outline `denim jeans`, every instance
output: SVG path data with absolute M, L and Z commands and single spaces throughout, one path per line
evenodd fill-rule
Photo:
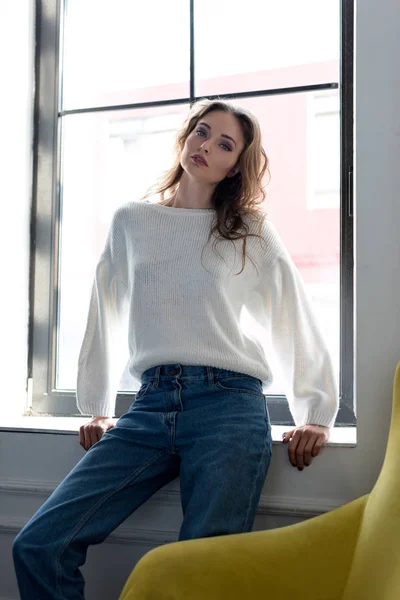
M 266 400 L 260 379 L 234 371 L 212 367 L 175 364 L 156 365 L 143 373 L 141 386 L 131 407 L 101 439 L 91 447 L 16 537 L 13 546 L 13 556 L 21 600 L 39 600 L 83 599 L 85 582 L 79 567 L 85 563 L 88 545 L 100 543 L 136 509 L 167 483 L 179 476 L 183 519 L 179 534 L 179 540 L 231 534 L 251 531 L 260 497 L 270 463 L 272 447 L 271 428 Z

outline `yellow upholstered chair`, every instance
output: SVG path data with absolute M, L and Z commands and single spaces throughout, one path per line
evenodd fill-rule
M 174 542 L 155 548 L 142 557 L 133 570 L 118 600 L 290 600 L 400 600 L 400 361 L 394 379 L 392 417 L 385 459 L 378 480 L 370 493 L 327 513 L 293 525 L 276 529 Z

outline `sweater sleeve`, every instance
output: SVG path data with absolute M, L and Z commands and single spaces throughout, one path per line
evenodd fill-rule
M 129 308 L 126 278 L 126 253 L 121 225 L 121 213 L 117 211 L 113 217 L 105 246 L 97 265 L 93 282 L 86 327 L 78 360 L 77 387 L 76 396 L 78 409 L 81 413 L 96 416 L 114 417 L 116 397 L 121 376 L 129 355 L 128 348 L 128 318 Z
M 281 372 L 285 394 L 296 426 L 315 424 L 333 427 L 339 407 L 338 391 L 331 357 L 305 289 L 302 278 L 287 249 L 282 244 L 279 235 L 275 233 L 274 238 L 275 249 L 279 248 L 277 256 L 265 266 L 261 280 L 261 300 L 266 311 L 264 323 L 269 331 L 269 344 L 273 351 L 275 364 Z

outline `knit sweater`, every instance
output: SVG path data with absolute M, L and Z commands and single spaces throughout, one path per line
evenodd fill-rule
M 97 264 L 92 289 L 86 328 L 78 359 L 77 390 L 77 407 L 82 414 L 113 416 L 118 386 L 127 361 L 134 385 L 139 389 L 143 371 L 160 364 L 204 365 L 232 370 L 260 378 L 265 394 L 273 381 L 273 362 L 282 378 L 286 397 L 296 426 L 311 424 L 333 426 L 339 406 L 337 385 L 330 355 L 305 290 L 301 276 L 271 221 L 266 217 L 261 230 L 262 241 L 257 237 L 247 237 L 245 267 L 242 271 L 243 240 L 207 241 L 215 214 L 215 209 L 193 209 L 168 207 L 148 201 L 131 201 L 118 208 L 113 215 L 104 249 Z M 244 309 L 258 325 L 250 331 L 244 327 L 241 318 Z M 244 216 L 250 233 L 260 233 L 255 217 Z

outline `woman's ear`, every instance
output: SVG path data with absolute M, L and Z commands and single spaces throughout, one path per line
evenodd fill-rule
M 230 172 L 228 173 L 227 177 L 232 177 L 238 173 L 239 171 L 239 167 L 237 164 L 236 166 L 232 168 Z

